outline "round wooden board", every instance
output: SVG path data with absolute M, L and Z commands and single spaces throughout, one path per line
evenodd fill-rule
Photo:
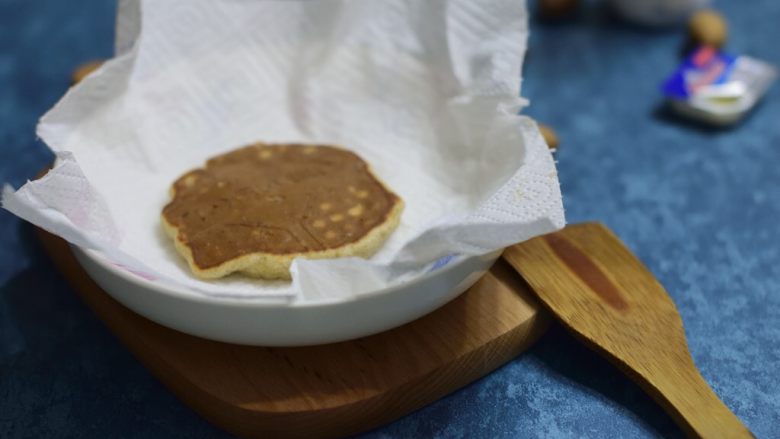
M 41 240 L 58 267 L 81 297 L 118 338 L 182 401 L 217 426 L 242 437 L 337 437 L 369 430 L 407 414 L 483 376 L 519 354 L 535 341 L 547 328 L 549 320 L 518 275 L 502 261 L 469 290 L 437 311 L 396 329 L 352 341 L 311 347 L 279 348 L 240 346 L 205 340 L 169 329 L 137 315 L 114 300 L 90 279 L 74 258 L 67 243 L 41 230 Z

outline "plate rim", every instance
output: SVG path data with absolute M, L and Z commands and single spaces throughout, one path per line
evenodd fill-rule
M 411 288 L 430 279 L 458 269 L 472 258 L 486 258 L 497 259 L 503 251 L 503 248 L 479 254 L 469 255 L 457 254 L 452 261 L 439 269 L 431 270 L 422 275 L 400 283 L 383 288 L 347 297 L 337 297 L 306 301 L 295 300 L 295 296 L 242 297 L 232 296 L 215 296 L 183 290 L 188 288 L 184 286 L 177 288 L 171 284 L 152 281 L 113 264 L 100 251 L 81 247 L 75 244 L 69 243 L 72 250 L 77 251 L 104 270 L 142 288 L 180 300 L 195 302 L 217 306 L 232 307 L 269 309 L 310 308 L 321 308 L 342 305 L 349 302 L 356 302 L 390 294 L 398 290 Z

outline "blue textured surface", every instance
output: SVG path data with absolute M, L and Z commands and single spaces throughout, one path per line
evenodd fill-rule
M 588 5 L 576 20 L 556 25 L 533 24 L 523 90 L 532 103 L 528 113 L 555 127 L 562 140 L 559 169 L 569 222 L 597 219 L 606 223 L 632 248 L 666 286 L 681 311 L 693 356 L 713 388 L 760 438 L 780 438 L 780 169 L 780 87 L 774 86 L 762 107 L 737 129 L 720 132 L 678 122 L 658 108 L 658 85 L 677 63 L 682 31 L 649 32 L 619 24 L 596 3 Z M 0 437 L 226 437 L 173 398 L 118 342 L 72 293 L 43 253 L 30 228 L 3 210 L 0 214 Z M 484 379 L 436 403 L 366 436 L 372 438 L 443 437 L 510 437 L 577 438 L 681 436 L 669 418 L 638 388 L 556 326 L 530 351 Z M 110 55 L 114 12 L 111 1 L 0 0 L 0 179 L 18 186 L 51 160 L 49 152 L 33 138 L 36 119 L 66 91 L 72 68 L 82 61 Z M 780 65 L 780 1 L 764 0 L 749 2 L 716 2 L 726 13 L 732 28 L 729 50 L 751 54 Z

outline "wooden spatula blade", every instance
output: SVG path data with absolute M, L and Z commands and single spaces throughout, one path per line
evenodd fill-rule
M 698 372 L 688 350 L 681 318 L 671 298 L 650 272 L 610 230 L 598 223 L 570 225 L 559 232 L 535 238 L 507 249 L 503 256 L 524 278 L 543 303 L 563 324 L 588 345 L 603 354 L 643 387 L 652 397 L 657 400 L 688 434 L 694 437 L 719 438 L 753 437 L 751 433 L 714 393 Z

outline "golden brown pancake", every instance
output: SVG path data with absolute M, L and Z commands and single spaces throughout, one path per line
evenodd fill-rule
M 329 258 L 351 256 L 369 257 L 378 249 L 398 224 L 403 207 L 401 199 L 378 180 L 364 161 L 354 153 L 337 147 L 321 145 L 271 144 L 258 143 L 209 159 L 204 168 L 188 172 L 175 181 L 171 189 L 172 199 L 162 212 L 162 222 L 180 254 L 186 259 L 193 273 L 202 278 L 219 278 L 234 272 L 270 279 L 290 279 L 289 267 L 294 258 Z

